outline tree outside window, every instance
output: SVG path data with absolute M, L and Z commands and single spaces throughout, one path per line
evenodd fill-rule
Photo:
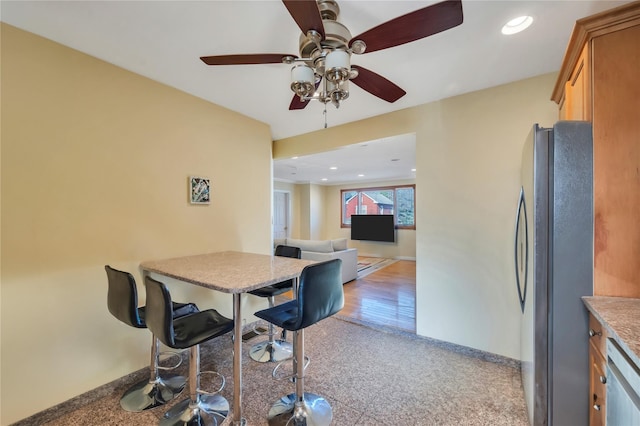
M 385 215 L 390 214 L 394 215 L 394 222 L 398 228 L 415 229 L 415 185 L 409 185 L 405 186 L 341 190 L 341 201 L 342 207 L 341 218 L 341 227 L 350 227 L 352 214 Z

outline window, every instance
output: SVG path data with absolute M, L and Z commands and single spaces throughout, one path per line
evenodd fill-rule
M 352 214 L 362 214 L 375 215 L 390 214 L 394 215 L 394 222 L 399 229 L 415 229 L 415 185 L 409 185 L 405 186 L 341 190 L 341 203 L 342 207 L 341 216 L 341 227 L 350 227 Z

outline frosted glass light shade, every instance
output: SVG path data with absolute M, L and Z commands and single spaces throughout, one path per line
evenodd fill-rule
M 291 90 L 299 96 L 301 97 L 308 96 L 312 93 L 315 88 L 315 77 L 313 69 L 305 64 L 299 64 L 291 68 Z
M 291 72 L 292 78 L 292 82 L 301 82 L 299 83 L 305 82 L 314 83 L 314 73 L 313 69 L 308 66 L 304 64 L 293 66 Z
M 326 55 L 325 61 L 325 77 L 330 81 L 335 82 L 348 80 L 350 67 L 350 54 L 343 50 L 335 50 Z
M 339 68 L 350 68 L 350 59 L 349 55 L 346 51 L 342 50 L 335 50 L 326 55 L 325 66 L 326 69 Z

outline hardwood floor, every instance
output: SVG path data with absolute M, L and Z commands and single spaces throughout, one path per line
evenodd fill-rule
M 416 267 L 414 261 L 399 260 L 392 264 L 363 277 L 344 284 L 345 300 L 345 305 L 340 315 L 346 317 L 381 325 L 398 328 L 415 333 L 415 303 Z

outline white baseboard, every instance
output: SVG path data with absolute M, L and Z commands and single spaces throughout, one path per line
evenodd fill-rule
M 382 255 L 378 253 L 373 254 L 367 253 L 362 253 L 358 252 L 358 257 L 362 257 L 383 258 L 389 258 L 386 256 Z M 393 259 L 398 260 L 416 261 L 416 257 L 404 256 L 394 256 Z
M 416 259 L 415 257 L 403 256 L 397 256 L 393 259 L 399 260 L 414 261 L 415 263 Z

